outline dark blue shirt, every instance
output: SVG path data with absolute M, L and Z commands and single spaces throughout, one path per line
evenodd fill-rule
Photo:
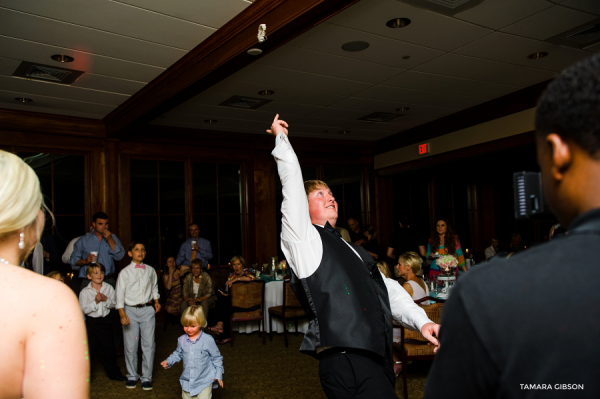
M 184 242 L 181 246 L 178 255 L 176 259 L 176 263 L 178 266 L 184 264 L 189 266 L 192 259 L 191 258 L 192 255 L 191 242 L 195 240 L 200 250 L 197 251 L 196 258 L 202 260 L 204 269 L 208 267 L 208 262 L 213 256 L 210 243 L 208 240 L 199 237 L 197 238 L 191 238 Z

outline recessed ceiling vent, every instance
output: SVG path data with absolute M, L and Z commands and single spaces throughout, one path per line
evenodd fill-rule
M 551 43 L 576 48 L 584 48 L 600 42 L 600 18 L 595 20 L 548 39 L 547 41 Z
M 376 112 L 371 114 L 370 114 L 360 118 L 358 120 L 362 121 L 373 122 L 388 122 L 404 115 L 390 113 Z
M 398 0 L 398 1 L 435 12 L 443 15 L 452 16 L 469 9 L 483 2 L 485 0 Z
M 25 78 L 70 85 L 80 76 L 85 72 L 74 70 L 39 64 L 35 64 L 23 61 L 15 71 L 12 76 Z
M 223 106 L 246 109 L 257 109 L 272 101 L 272 100 L 254 98 L 243 96 L 233 96 L 225 101 L 218 105 Z

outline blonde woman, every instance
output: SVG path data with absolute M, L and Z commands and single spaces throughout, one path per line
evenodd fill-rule
M 34 171 L 19 158 L 13 154 L 0 150 L 0 230 L 0 277 L 5 283 L 0 291 L 0 302 L 2 306 L 0 318 L 5 321 L 0 342 L 0 352 L 7 361 L 0 363 L 0 398 L 49 398 L 84 399 L 89 397 L 89 368 L 87 339 L 82 314 L 76 297 L 66 285 L 19 267 L 38 242 L 44 225 L 43 200 L 39 181 Z M 35 287 L 34 295 L 26 287 Z
M 429 296 L 428 288 L 424 281 L 416 275 L 421 271 L 422 258 L 416 252 L 407 252 L 399 256 L 398 264 L 397 267 L 399 275 L 408 280 L 403 285 L 404 288 L 414 300 L 417 300 Z M 422 304 L 429 304 L 428 300 L 427 303 Z

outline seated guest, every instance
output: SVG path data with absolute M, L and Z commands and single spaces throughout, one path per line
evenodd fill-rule
M 363 231 L 365 238 L 366 236 L 366 241 L 361 244 L 369 253 L 376 261 L 379 257 L 380 249 L 379 243 L 377 239 L 377 233 L 375 229 L 372 225 L 366 225 Z
M 498 251 L 499 244 L 499 240 L 496 238 L 492 238 L 491 241 L 491 246 L 485 249 L 484 254 L 485 252 L 486 261 L 490 259 L 496 255 Z
M 170 314 L 176 315 L 180 315 L 180 308 L 182 301 L 182 279 L 189 271 L 189 267 L 183 265 L 181 266 L 177 266 L 174 257 L 168 257 L 165 263 L 165 267 L 162 274 L 163 282 L 168 292 L 168 295 L 165 307 L 166 311 Z
M 425 283 L 417 274 L 421 271 L 422 259 L 416 252 L 408 252 L 399 256 L 399 261 L 397 266 L 399 273 L 406 281 L 403 285 L 404 288 L 414 300 L 417 300 L 429 296 L 429 291 L 427 286 Z M 429 304 L 429 301 L 421 303 L 425 305 Z
M 63 283 L 64 283 L 64 276 L 61 272 L 57 271 L 53 271 L 49 273 L 45 276 L 47 277 L 55 279 Z
M 116 350 L 113 335 L 112 323 L 109 316 L 110 309 L 114 309 L 116 304 L 115 291 L 112 286 L 103 281 L 105 273 L 105 267 L 99 263 L 89 265 L 86 270 L 87 276 L 91 283 L 80 291 L 79 298 L 81 308 L 86 317 L 86 323 L 90 352 L 91 355 L 96 349 L 100 350 L 103 366 L 109 379 L 119 381 L 127 381 L 127 379 L 121 372 L 116 362 Z
M 386 278 L 393 279 L 393 277 L 386 262 L 382 261 L 379 261 L 376 263 L 379 270 Z
M 217 297 L 217 304 L 214 310 L 214 315 L 213 319 L 216 320 L 216 325 L 212 327 L 207 328 L 208 331 L 221 337 L 221 339 L 217 340 L 217 344 L 224 344 L 230 342 L 230 316 L 231 312 L 248 310 L 231 306 L 231 299 L 229 296 L 228 291 L 232 284 L 239 281 L 251 281 L 256 279 L 253 270 L 246 268 L 246 260 L 241 256 L 234 256 L 230 261 L 233 270 L 229 275 L 227 281 L 223 290 L 219 290 Z
M 347 221 L 347 225 L 349 229 L 348 231 L 350 236 L 351 241 L 357 245 L 361 245 L 365 242 L 364 235 L 357 218 L 353 217 L 349 217 Z
M 203 262 L 199 259 L 195 259 L 191 261 L 191 273 L 186 276 L 183 283 L 183 301 L 181 302 L 180 309 L 181 315 L 188 306 L 197 305 L 201 306 L 205 315 L 208 315 L 209 307 L 216 302 L 216 298 L 214 292 L 212 279 L 210 275 L 202 270 L 203 266 Z
M 190 238 L 181 245 L 176 261 L 177 265 L 191 266 L 191 261 L 195 259 L 201 260 L 204 267 L 208 268 L 209 266 L 208 262 L 213 256 L 210 242 L 203 238 L 199 237 L 200 230 L 197 223 L 193 223 L 188 226 Z

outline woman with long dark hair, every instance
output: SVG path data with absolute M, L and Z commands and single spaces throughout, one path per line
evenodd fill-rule
M 436 263 L 436 260 L 438 256 L 447 254 L 456 256 L 458 263 L 458 267 L 466 273 L 466 265 L 460 242 L 453 229 L 446 219 L 441 219 L 436 222 L 435 230 L 432 231 L 427 248 L 426 257 L 433 260 L 433 261 L 430 267 L 429 276 L 430 279 L 435 277 L 440 274 L 440 270 Z

